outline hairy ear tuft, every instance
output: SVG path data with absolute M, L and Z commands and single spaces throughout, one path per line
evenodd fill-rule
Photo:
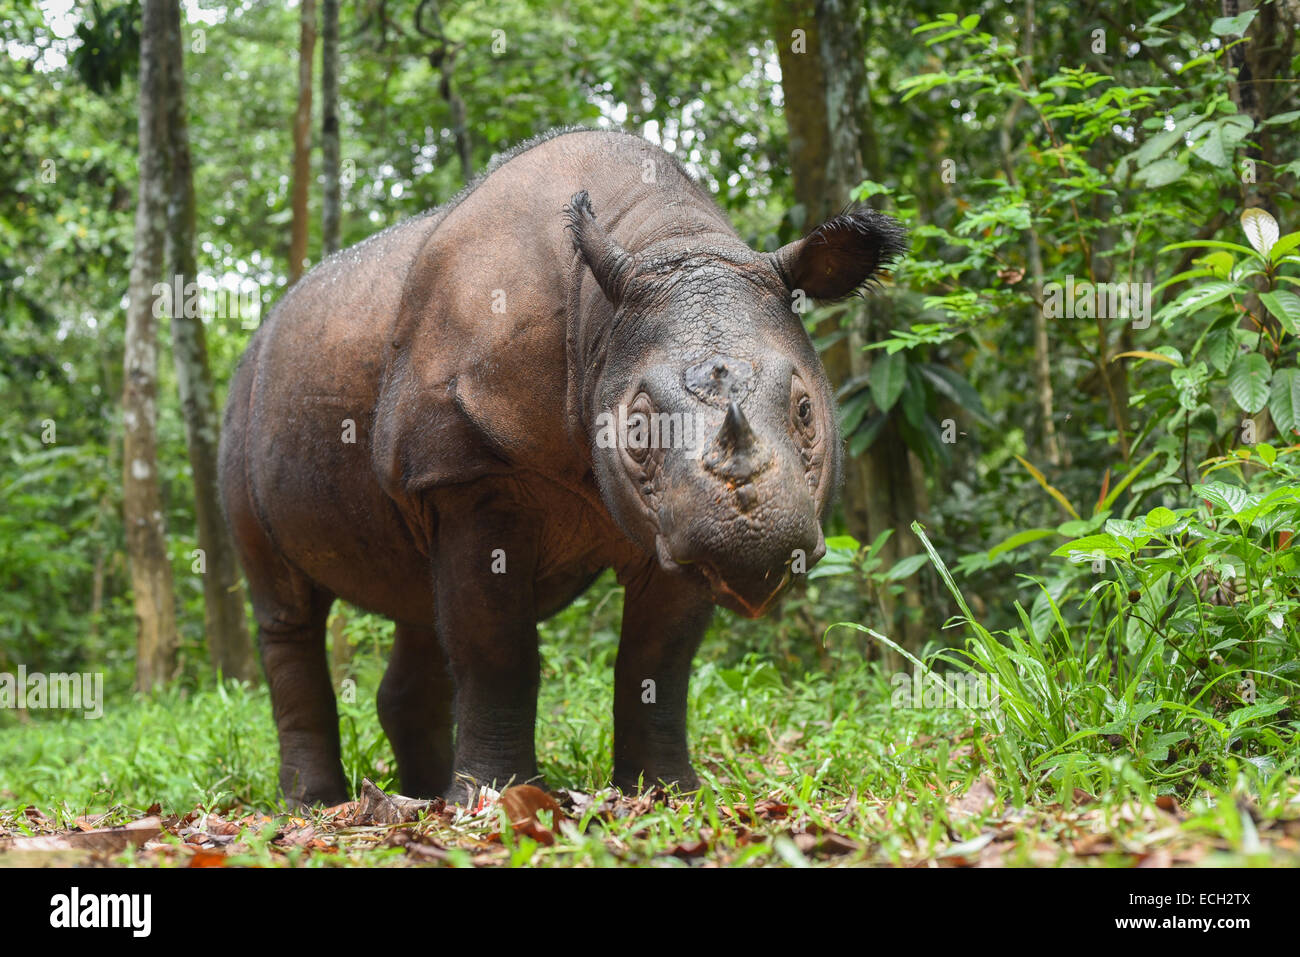
M 849 210 L 823 223 L 802 239 L 785 246 L 770 255 L 774 265 L 789 289 L 801 289 L 810 297 L 823 301 L 835 301 L 861 291 L 878 280 L 879 273 L 907 251 L 906 229 L 896 219 L 869 208 L 862 207 Z
M 634 270 L 633 258 L 612 238 L 597 220 L 587 191 L 583 190 L 574 195 L 564 210 L 566 221 L 565 228 L 570 231 L 575 247 L 592 272 L 599 285 L 611 303 L 616 306 L 621 303 Z

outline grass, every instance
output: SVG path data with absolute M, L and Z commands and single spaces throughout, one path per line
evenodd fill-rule
M 1053 605 L 1055 629 L 1046 635 L 1024 614 L 1018 631 L 995 636 L 975 623 L 940 558 L 931 555 L 963 612 L 966 644 L 911 658 L 907 679 L 886 672 L 863 651 L 894 647 L 887 637 L 858 625 L 830 628 L 816 665 L 775 652 L 737 654 L 735 631 L 751 626 L 720 614 L 697 662 L 690 703 L 691 745 L 704 786 L 697 795 L 622 799 L 602 793 L 611 770 L 612 673 L 622 593 L 606 582 L 543 627 L 543 685 L 538 724 L 539 766 L 562 802 L 524 827 L 492 805 L 471 813 L 433 813 L 399 826 L 364 827 L 321 811 L 302 819 L 287 812 L 276 793 L 276 742 L 265 688 L 213 683 L 109 700 L 101 720 L 0 717 L 0 834 L 45 833 L 131 821 L 156 802 L 173 825 L 158 843 L 117 856 L 116 863 L 184 863 L 208 838 L 192 821 L 222 823 L 221 863 L 310 866 L 439 863 L 455 865 L 968 865 L 1280 864 L 1300 862 L 1300 789 L 1295 722 L 1283 707 L 1218 710 L 1181 692 L 1160 648 L 1140 648 L 1128 666 L 1117 666 L 1076 636 Z M 382 674 L 384 629 L 373 619 L 353 620 L 355 700 L 340 703 L 345 772 L 356 788 L 365 777 L 395 792 L 395 767 L 374 711 L 374 691 Z M 897 689 L 932 666 L 942 670 L 934 692 L 952 691 L 963 673 L 996 678 L 996 707 L 914 707 Z M 45 819 L 21 811 L 25 804 L 42 809 Z

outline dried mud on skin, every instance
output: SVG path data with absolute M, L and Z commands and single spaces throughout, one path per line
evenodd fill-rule
M 686 862 L 694 866 L 726 866 L 757 844 L 771 847 L 756 863 L 952 867 L 995 867 L 1014 863 L 1050 866 L 1104 864 L 1138 867 L 1192 866 L 1232 849 L 1225 842 L 1184 827 L 1187 815 L 1174 799 L 1161 797 L 1154 805 L 1123 804 L 1106 806 L 1077 788 L 1070 808 L 1057 804 L 1019 809 L 998 807 L 992 782 L 986 777 L 947 801 L 947 838 L 930 848 L 921 834 L 891 860 L 876 841 L 853 836 L 891 831 L 891 802 L 854 794 L 837 802 L 796 808 L 775 795 L 755 801 L 754 806 L 717 804 L 718 830 L 707 821 L 679 843 L 650 845 L 648 828 L 635 828 L 636 819 L 692 803 L 656 789 L 637 795 L 513 786 L 500 793 L 481 788 L 470 808 L 387 793 L 365 779 L 358 800 L 298 816 L 199 810 L 163 817 L 157 804 L 141 813 L 120 809 L 61 825 L 34 807 L 0 812 L 0 866 L 158 866 L 167 867 L 288 866 L 315 864 L 406 866 L 461 863 L 497 867 L 507 864 L 520 837 L 528 837 L 537 845 L 532 862 L 545 864 L 545 854 L 564 854 L 585 832 L 598 834 L 616 861 L 643 864 Z M 1264 819 L 1243 800 L 1240 810 L 1254 827 L 1253 844 L 1275 862 L 1300 861 L 1300 818 Z M 978 820 L 978 832 L 962 839 L 953 828 Z

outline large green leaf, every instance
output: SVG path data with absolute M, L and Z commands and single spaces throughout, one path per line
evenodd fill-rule
M 870 391 L 880 412 L 888 412 L 899 398 L 907 378 L 907 358 L 902 352 L 893 354 L 878 356 L 872 364 L 870 371 Z
M 848 452 L 851 457 L 856 457 L 872 445 L 889 418 L 883 413 L 877 412 L 862 425 L 852 436 L 848 444 Z
M 843 434 L 850 435 L 855 431 L 870 407 L 872 396 L 864 389 L 840 407 L 840 427 Z
M 1231 161 L 1224 144 L 1220 126 L 1213 126 L 1204 137 L 1193 146 L 1193 153 L 1203 160 L 1219 168 L 1227 167 Z
M 1258 10 L 1249 10 L 1234 17 L 1223 17 L 1215 19 L 1211 25 L 1211 32 L 1218 37 L 1233 35 L 1244 36 L 1249 25 L 1257 14 Z
M 1211 504 L 1227 509 L 1230 513 L 1235 514 L 1241 511 L 1250 504 L 1250 495 L 1246 490 L 1238 486 L 1229 485 L 1221 482 L 1214 482 L 1206 484 L 1193 486 L 1193 492 Z
M 1259 298 L 1271 314 L 1276 317 L 1287 332 L 1294 336 L 1300 336 L 1300 296 L 1287 290 L 1278 290 L 1261 294 Z
M 1294 432 L 1300 430 L 1300 368 L 1283 368 L 1275 371 L 1272 380 L 1268 405 L 1270 414 L 1277 429 L 1283 435 L 1291 438 Z
M 1223 373 L 1227 371 L 1238 351 L 1238 345 L 1235 327 L 1228 326 L 1219 328 L 1212 331 L 1206 336 L 1206 354 L 1217 371 Z
M 1228 372 L 1228 381 L 1229 389 L 1235 401 L 1247 413 L 1254 414 L 1260 411 L 1268 401 L 1271 372 L 1267 359 L 1259 353 L 1250 353 L 1239 356 L 1233 360 Z
M 1082 561 L 1085 557 L 1099 556 L 1109 558 L 1127 558 L 1132 550 L 1128 544 L 1109 534 L 1097 534 L 1083 537 L 1059 547 L 1051 553 L 1053 557 L 1063 557 Z
M 1133 178 L 1151 188 L 1156 188 L 1176 182 L 1187 172 L 1187 165 L 1179 160 L 1166 159 L 1154 163 L 1141 169 Z
M 937 363 L 926 363 L 920 366 L 920 371 L 931 384 L 935 391 L 961 406 L 981 421 L 989 422 L 990 420 L 978 393 L 965 378 L 950 368 Z
M 1034 528 L 1019 532 L 996 545 L 987 553 L 987 557 L 991 560 L 1003 553 L 1052 535 L 1057 534 L 1057 530 L 1050 528 Z
M 1164 323 L 1177 316 L 1197 311 L 1222 300 L 1231 295 L 1248 291 L 1238 283 L 1222 280 L 1215 280 L 1194 287 L 1184 292 L 1173 302 L 1168 304 L 1161 309 L 1157 317 Z

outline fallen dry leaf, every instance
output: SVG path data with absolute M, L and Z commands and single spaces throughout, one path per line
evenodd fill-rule
M 955 802 L 950 805 L 950 811 L 956 816 L 960 817 L 977 815 L 993 807 L 996 801 L 996 790 L 987 776 L 982 776 L 974 783 L 970 789 Z
M 551 827 L 555 826 L 566 817 L 558 803 L 543 790 L 533 785 L 524 784 L 510 787 L 501 793 L 500 803 L 505 810 L 512 829 L 517 834 L 528 836 L 544 846 L 552 846 L 555 842 L 555 836 L 551 829 L 541 823 L 538 817 L 539 812 L 547 811 L 551 812 Z
M 385 793 L 367 778 L 363 778 L 356 816 L 351 823 L 363 825 L 373 824 L 392 825 L 417 821 L 422 812 L 438 813 L 444 809 L 445 803 L 441 798 L 421 800 Z
M 1 849 L 19 851 L 62 851 L 71 850 L 116 853 L 131 847 L 138 847 L 162 833 L 161 820 L 156 815 L 122 826 L 82 831 L 72 831 L 54 835 L 12 838 L 5 844 L 0 844 Z
M 225 867 L 227 863 L 226 854 L 207 850 L 197 850 L 190 858 L 187 867 L 194 868 Z

